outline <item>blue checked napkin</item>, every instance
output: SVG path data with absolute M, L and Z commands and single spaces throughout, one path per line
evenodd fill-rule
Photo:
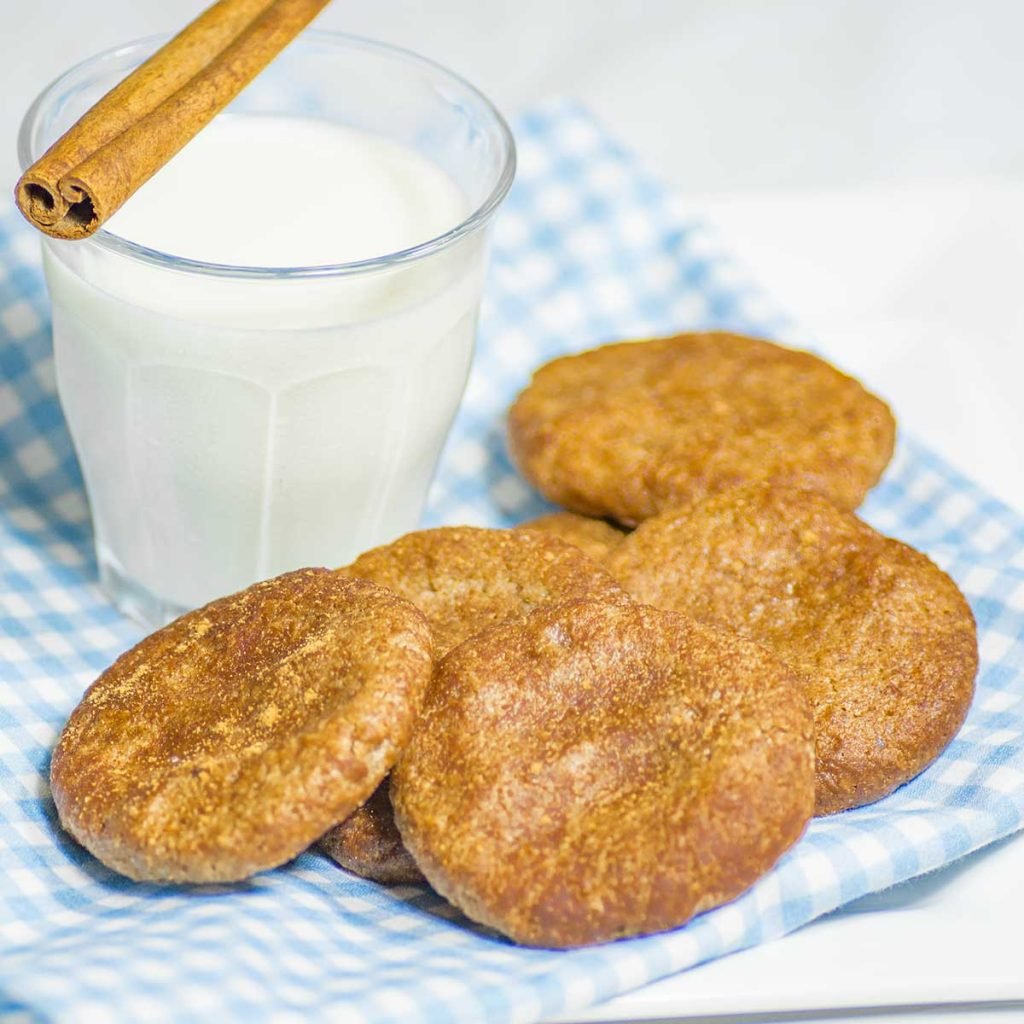
M 141 632 L 112 609 L 97 589 L 82 483 L 54 393 L 46 302 L 33 235 L 9 207 L 0 212 L 0 956 L 0 1009 L 27 1011 L 29 1019 L 123 1021 L 203 1018 L 290 1021 L 328 1014 L 349 1024 L 385 1021 L 531 1021 L 591 1004 L 699 962 L 779 936 L 855 898 L 940 866 L 1021 827 L 1024 803 L 1024 522 L 917 443 L 906 440 L 863 512 L 875 525 L 927 550 L 956 578 L 973 605 L 981 630 L 982 672 L 970 719 L 947 751 L 924 775 L 877 805 L 813 823 L 804 839 L 749 894 L 673 933 L 563 954 L 516 948 L 466 922 L 435 895 L 417 887 L 388 890 L 350 877 L 314 853 L 244 884 L 207 890 L 133 884 L 110 873 L 59 832 L 47 788 L 48 752 L 81 690 Z M 506 525 L 541 510 L 541 503 L 512 472 L 503 447 L 503 411 L 532 368 L 552 356 L 618 337 L 718 325 L 803 342 L 733 265 L 706 229 L 681 213 L 672 199 L 575 104 L 557 101 L 519 119 L 520 176 L 500 217 L 475 369 L 434 489 L 427 521 Z

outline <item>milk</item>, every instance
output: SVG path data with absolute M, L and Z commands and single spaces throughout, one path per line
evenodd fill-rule
M 147 247 L 176 256 L 220 264 L 267 267 L 296 267 L 347 263 L 395 253 L 436 237 L 459 223 L 469 211 L 466 197 L 437 165 L 405 145 L 343 125 L 295 117 L 222 115 L 188 144 L 106 224 L 109 231 Z
M 264 268 L 297 268 L 366 260 L 415 247 L 456 227 L 469 213 L 467 198 L 441 169 L 408 146 L 341 125 L 279 116 L 221 115 L 133 197 L 108 225 L 110 231 L 158 253 L 127 255 L 106 244 L 47 242 L 43 252 L 52 301 L 58 387 L 90 496 L 101 577 L 123 607 L 153 623 L 267 577 L 302 565 L 343 565 L 361 551 L 415 528 L 440 449 L 461 396 L 471 358 L 484 263 L 484 232 L 473 232 L 429 255 L 358 272 L 212 271 L 186 261 Z

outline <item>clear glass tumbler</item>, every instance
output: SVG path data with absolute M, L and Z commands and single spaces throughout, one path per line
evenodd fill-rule
M 360 551 L 416 527 L 441 448 L 463 392 L 472 355 L 491 221 L 514 176 L 515 152 L 510 129 L 490 102 L 462 78 L 415 54 L 354 37 L 310 32 L 291 45 L 229 110 L 319 118 L 365 129 L 414 148 L 438 164 L 465 193 L 471 214 L 441 235 L 405 251 L 356 263 L 273 269 L 203 263 L 154 251 L 102 230 L 85 242 L 42 241 L 51 301 L 58 389 L 88 491 L 101 583 L 121 609 L 153 626 L 252 582 L 304 565 L 343 565 Z M 72 69 L 48 87 L 26 114 L 19 142 L 22 165 L 28 166 L 108 89 L 164 41 L 153 38 L 104 53 Z M 286 215 L 287 204 L 270 202 L 261 216 Z M 330 181 L 309 181 L 308 188 L 330 188 Z

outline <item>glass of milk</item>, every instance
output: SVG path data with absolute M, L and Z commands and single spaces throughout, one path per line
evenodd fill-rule
M 353 37 L 310 32 L 291 45 L 253 85 L 134 196 L 106 227 L 86 242 L 43 240 L 44 266 L 51 299 L 58 390 L 89 493 L 101 584 L 120 608 L 152 626 L 262 578 L 305 565 L 341 566 L 363 550 L 416 528 L 440 451 L 461 397 L 470 364 L 492 218 L 513 180 L 515 156 L 511 131 L 491 103 L 466 81 L 418 55 Z M 20 139 L 21 162 L 27 167 L 94 102 L 164 41 L 152 39 L 101 54 L 69 71 L 46 90 L 27 113 Z

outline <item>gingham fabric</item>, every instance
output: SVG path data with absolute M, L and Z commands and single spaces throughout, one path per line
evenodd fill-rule
M 926 774 L 874 806 L 813 823 L 804 839 L 749 894 L 673 933 L 568 953 L 520 949 L 471 925 L 425 888 L 388 889 L 353 879 L 314 853 L 244 884 L 207 889 L 137 885 L 111 874 L 59 831 L 47 787 L 48 754 L 61 726 L 86 684 L 141 632 L 112 609 L 95 586 L 88 517 L 76 464 L 55 397 L 46 305 L 34 237 L 10 208 L 0 214 L 0 1005 L 34 1019 L 79 1021 L 332 1019 L 345 1022 L 531 1021 L 593 1003 L 696 963 L 778 936 L 863 894 L 940 866 L 1021 827 L 1024 807 L 1024 521 L 954 472 L 920 444 L 906 441 L 864 510 L 871 522 L 927 550 L 954 575 L 972 602 L 981 630 L 982 672 L 970 719 L 948 750 Z M 433 492 L 427 521 L 505 525 L 541 511 L 541 503 L 513 474 L 502 447 L 503 411 L 532 368 L 554 355 L 617 337 L 719 325 L 800 341 L 784 319 L 738 272 L 714 241 L 576 105 L 562 102 L 542 106 L 517 123 L 519 178 L 500 216 L 475 368 Z

